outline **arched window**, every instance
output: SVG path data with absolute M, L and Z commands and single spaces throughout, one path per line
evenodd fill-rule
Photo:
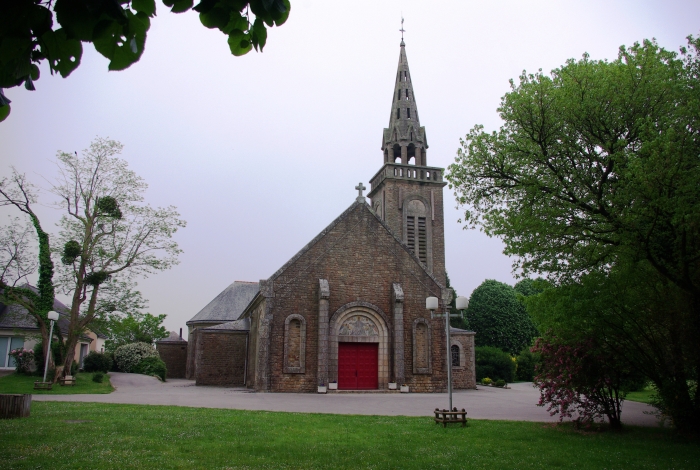
M 451 347 L 450 352 L 451 350 L 451 355 L 452 367 L 460 367 L 460 349 L 458 345 L 453 344 Z
M 287 317 L 285 321 L 284 356 L 284 373 L 305 373 L 305 353 L 306 331 L 306 322 L 303 316 L 296 314 L 292 314 Z

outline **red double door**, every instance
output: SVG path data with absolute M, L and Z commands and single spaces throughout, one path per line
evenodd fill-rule
M 338 389 L 378 389 L 378 343 L 348 343 L 340 342 L 338 345 Z

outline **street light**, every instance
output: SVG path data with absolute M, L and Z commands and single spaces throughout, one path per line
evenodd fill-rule
M 47 317 L 51 321 L 50 326 L 50 330 L 48 348 L 46 356 L 45 364 L 45 368 L 44 372 L 43 381 L 45 384 L 48 368 L 49 360 L 51 353 L 51 346 L 54 322 L 58 320 L 59 314 L 55 311 L 49 311 Z
M 431 318 L 445 318 L 446 342 L 446 354 L 448 378 L 449 411 L 453 410 L 452 401 L 452 368 L 451 353 L 450 318 L 456 318 L 461 316 L 461 314 L 449 314 L 449 305 L 445 305 L 445 314 L 437 314 L 433 313 L 439 308 L 439 301 L 437 297 L 428 297 L 426 300 L 426 309 L 431 311 Z M 456 301 L 457 303 L 457 308 L 461 310 L 465 309 L 469 301 L 463 297 L 458 297 Z

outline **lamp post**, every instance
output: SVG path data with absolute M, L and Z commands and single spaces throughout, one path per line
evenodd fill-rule
M 448 377 L 448 384 L 449 410 L 451 412 L 453 408 L 452 403 L 452 372 L 451 349 L 450 318 L 462 317 L 462 314 L 449 314 L 449 305 L 445 305 L 445 314 L 437 314 L 433 313 L 439 308 L 439 301 L 437 297 L 428 297 L 426 300 L 426 309 L 431 310 L 431 318 L 445 318 L 446 346 L 447 373 Z M 456 300 L 457 309 L 461 311 L 467 308 L 468 304 L 468 299 L 460 296 Z
M 46 382 L 47 370 L 48 372 L 49 359 L 51 355 L 51 350 L 52 334 L 55 321 L 59 319 L 59 314 L 55 311 L 49 311 L 47 317 L 51 321 L 50 326 L 50 330 L 48 347 L 46 356 L 44 373 L 43 380 L 44 384 Z

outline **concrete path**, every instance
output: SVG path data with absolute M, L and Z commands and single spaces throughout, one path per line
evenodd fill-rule
M 256 393 L 238 388 L 195 386 L 194 381 L 179 379 L 170 379 L 164 383 L 153 377 L 136 374 L 113 373 L 109 374 L 116 391 L 106 395 L 33 395 L 33 401 L 61 401 L 161 405 L 233 409 L 313 413 L 380 415 L 429 416 L 436 407 L 447 408 L 447 394 L 356 393 L 301 394 L 287 393 Z M 481 386 L 476 390 L 461 390 L 453 392 L 453 406 L 466 409 L 470 418 L 504 420 L 550 422 L 557 422 L 559 417 L 551 417 L 543 407 L 538 407 L 539 391 L 530 383 L 512 384 L 510 389 L 501 389 Z M 623 404 L 622 420 L 627 425 L 658 426 L 657 418 L 647 413 L 654 410 L 650 405 L 628 401 Z

